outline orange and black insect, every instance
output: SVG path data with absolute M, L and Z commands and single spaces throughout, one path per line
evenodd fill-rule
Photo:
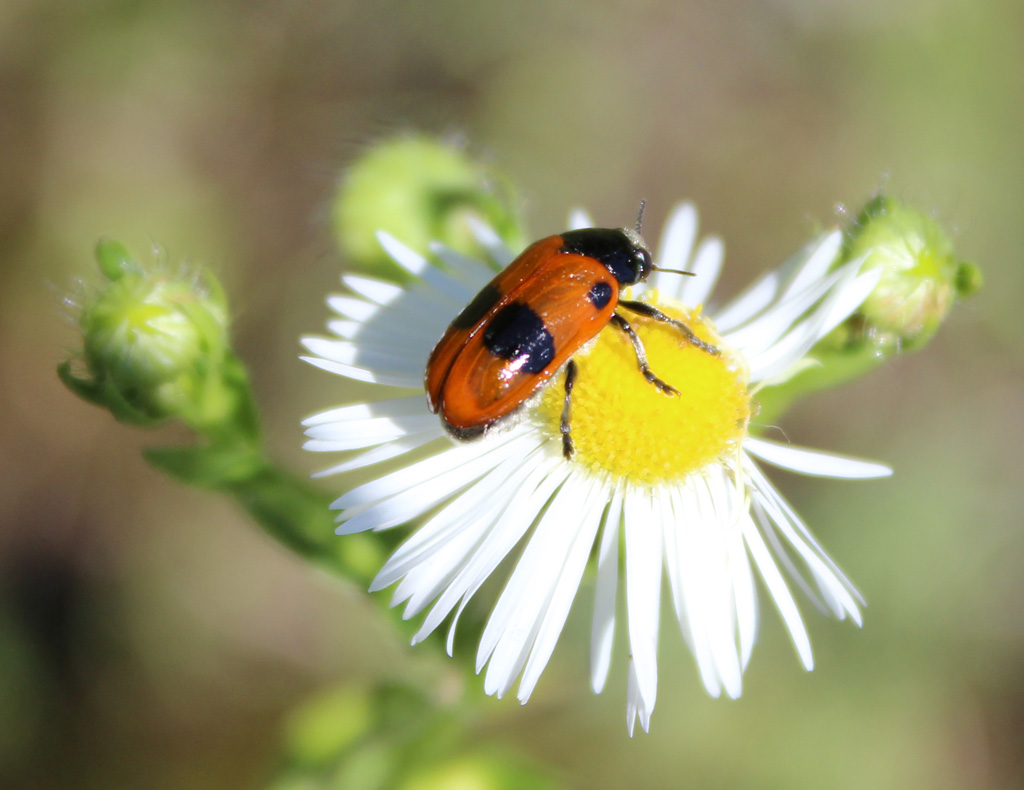
M 425 372 L 425 386 L 430 412 L 439 413 L 446 430 L 458 439 L 470 439 L 480 435 L 513 413 L 564 365 L 565 369 L 565 399 L 561 421 L 564 456 L 569 459 L 574 451 L 570 431 L 570 400 L 577 369 L 571 357 L 610 323 L 624 332 L 633 346 L 641 375 L 666 395 L 679 395 L 677 390 L 656 376 L 648 366 L 643 343 L 618 308 L 677 327 L 687 341 L 714 355 L 718 350 L 698 338 L 686 324 L 646 303 L 619 299 L 621 288 L 641 282 L 657 269 L 638 232 L 627 229 L 589 228 L 550 236 L 532 244 L 495 278 L 456 317 L 430 355 Z

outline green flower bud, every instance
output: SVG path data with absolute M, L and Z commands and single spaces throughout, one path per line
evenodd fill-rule
M 479 258 L 483 253 L 472 234 L 467 218 L 472 215 L 484 220 L 514 249 L 523 245 L 523 235 L 512 188 L 504 177 L 471 158 L 458 146 L 425 136 L 402 136 L 376 144 L 351 167 L 341 182 L 332 212 L 337 243 L 351 265 L 387 277 L 404 279 L 405 274 L 382 250 L 375 234 L 379 229 L 388 232 L 419 253 L 427 254 L 432 240 Z
M 554 790 L 560 785 L 550 776 L 522 763 L 522 761 L 496 754 L 474 754 L 460 756 L 425 769 L 415 770 L 400 786 L 401 790 L 451 790 L 455 788 L 467 790 Z
M 291 760 L 298 765 L 314 767 L 329 765 L 341 754 L 359 740 L 367 736 L 377 724 L 372 693 L 367 689 L 354 686 L 344 686 L 322 693 L 304 704 L 291 714 L 286 724 L 285 741 L 285 750 Z
M 134 260 L 122 244 L 104 240 L 98 244 L 95 258 L 107 279 L 82 308 L 79 320 L 83 335 L 82 358 L 88 378 L 73 377 L 69 362 L 59 368 L 62 378 L 77 394 L 112 411 L 119 420 L 140 424 L 154 424 L 174 416 L 205 429 L 236 412 L 239 402 L 232 392 L 234 362 L 227 345 L 227 307 L 219 282 L 207 271 L 191 276 L 169 272 L 165 267 L 143 265 Z
M 868 203 L 846 233 L 843 260 L 850 260 L 865 256 L 864 270 L 880 268 L 882 273 L 879 283 L 862 305 L 857 315 L 876 350 L 885 353 L 893 349 L 909 350 L 921 347 L 930 340 L 958 298 L 973 292 L 981 285 L 981 274 L 976 266 L 957 260 L 948 237 L 933 219 L 890 198 L 879 196 Z
M 882 269 L 879 283 L 858 309 L 810 351 L 804 365 L 785 380 L 763 387 L 758 396 L 760 406 L 759 423 L 772 424 L 796 400 L 808 394 L 833 387 L 865 375 L 897 353 L 919 349 L 930 341 L 958 299 L 973 293 L 982 285 L 982 274 L 976 265 L 956 260 L 950 239 L 932 218 L 893 199 L 880 195 L 868 203 L 845 233 L 843 249 L 833 266 L 837 267 L 856 259 L 864 257 L 863 270 Z

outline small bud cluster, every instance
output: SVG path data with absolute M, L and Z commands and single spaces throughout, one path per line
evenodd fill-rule
M 202 430 L 231 417 L 237 403 L 232 392 L 231 358 L 227 333 L 228 322 L 227 307 L 220 284 L 207 270 L 194 276 L 169 272 L 167 265 L 139 263 L 120 242 L 105 240 L 97 245 L 96 260 L 105 278 L 81 308 L 79 319 L 83 340 L 81 360 L 88 376 L 75 376 L 68 362 L 59 371 L 66 384 L 82 397 L 108 409 L 121 421 L 150 426 L 175 416 Z
M 495 230 L 510 247 L 518 249 L 525 244 L 513 190 L 507 179 L 471 156 L 459 145 L 425 136 L 406 135 L 380 142 L 349 168 L 341 182 L 331 211 L 337 243 L 348 265 L 385 277 L 402 280 L 406 277 L 381 247 L 377 239 L 378 232 L 385 231 L 419 253 L 428 255 L 430 243 L 439 242 L 451 248 L 475 257 L 484 255 L 466 219 L 473 215 Z
M 921 347 L 931 339 L 957 300 L 976 291 L 981 285 L 980 270 L 973 264 L 957 260 L 949 238 L 932 218 L 889 197 L 879 196 L 868 203 L 845 234 L 843 260 L 851 260 L 864 256 L 864 269 L 879 268 L 883 271 L 878 285 L 862 305 L 857 317 L 876 353 L 886 354 L 892 350 L 911 350 Z

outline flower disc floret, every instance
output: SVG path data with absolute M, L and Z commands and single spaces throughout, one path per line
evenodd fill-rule
M 655 291 L 645 300 L 675 318 L 685 321 L 700 339 L 717 346 L 722 353 L 714 355 L 693 345 L 674 327 L 645 318 L 631 316 L 630 322 L 644 344 L 652 371 L 679 391 L 678 395 L 665 394 L 639 373 L 635 351 L 626 335 L 614 326 L 606 327 L 593 345 L 575 357 L 578 372 L 572 394 L 571 419 L 575 454 L 573 459 L 595 473 L 646 485 L 675 482 L 730 453 L 734 453 L 744 434 L 751 410 L 744 363 L 731 351 L 725 348 L 709 322 L 671 300 L 659 299 Z M 537 416 L 542 429 L 557 439 L 564 396 L 559 377 L 543 393 Z

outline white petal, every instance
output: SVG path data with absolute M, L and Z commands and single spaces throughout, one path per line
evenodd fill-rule
M 763 537 L 750 515 L 744 517 L 743 533 L 749 550 L 770 594 L 786 625 L 804 667 L 809 671 L 813 668 L 813 658 L 810 641 L 797 606 L 765 543 Z
M 370 350 L 363 344 L 354 343 L 350 341 L 336 341 L 310 337 L 303 339 L 302 343 L 312 353 L 325 360 L 377 374 L 412 376 L 418 375 L 422 378 L 426 356 L 422 351 L 414 351 L 398 348 L 388 348 L 384 350 Z
M 510 493 L 503 489 L 502 481 L 507 479 L 513 484 L 518 482 L 518 476 L 509 477 L 509 473 L 523 460 L 515 456 L 493 469 L 444 506 L 441 510 L 420 527 L 406 542 L 402 544 L 386 562 L 371 584 L 370 591 L 382 589 L 414 571 L 418 566 L 435 564 L 437 554 L 453 536 L 463 531 L 486 530 L 494 519 L 487 517 L 493 504 L 500 510 L 506 506 Z M 399 596 L 396 603 L 406 599 Z
M 368 419 L 356 424 L 339 423 L 310 427 L 306 432 L 310 439 L 305 445 L 306 449 L 317 451 L 343 451 L 366 448 L 399 439 L 411 434 L 427 434 L 433 438 L 440 435 L 436 418 L 429 414 L 398 418 L 382 418 Z
M 494 269 L 482 261 L 447 247 L 442 244 L 436 242 L 431 244 L 431 250 L 448 266 L 459 281 L 464 282 L 470 290 L 479 291 L 492 279 L 495 273 Z
M 857 276 L 856 271 L 862 262 L 858 260 L 846 265 L 836 273 L 837 277 L 824 281 L 832 284 L 825 298 L 816 306 L 811 314 L 796 323 L 784 334 L 769 346 L 767 336 L 759 349 L 747 348 L 747 353 L 755 357 L 750 368 L 752 380 L 764 380 L 785 374 L 794 365 L 800 363 L 815 344 L 850 315 L 874 289 L 881 274 L 879 269 Z M 780 307 L 777 313 L 781 316 L 788 307 Z
M 631 657 L 628 662 L 627 705 L 626 723 L 629 736 L 633 737 L 635 720 L 639 717 L 642 728 L 645 732 L 649 731 L 651 711 L 646 705 L 640 692 L 635 663 Z
M 725 536 L 731 509 L 727 500 L 728 492 L 722 485 L 714 485 L 714 479 L 693 478 L 685 491 L 672 491 L 675 528 L 665 532 L 673 532 L 675 540 L 666 540 L 666 566 L 675 564 L 674 595 L 680 624 L 689 634 L 689 642 L 696 658 L 705 688 L 711 696 L 718 697 L 723 686 L 734 699 L 741 693 L 740 662 L 735 638 L 734 607 Z M 670 556 L 670 549 L 675 550 L 675 557 Z
M 804 542 L 814 550 L 832 569 L 837 576 L 843 576 L 842 572 L 835 565 L 815 537 L 810 532 L 758 466 L 749 455 L 744 455 L 742 462 L 743 473 L 749 478 L 747 482 L 752 494 L 754 503 L 773 503 L 772 506 L 789 514 Z
M 687 269 L 690 264 L 690 258 L 696 238 L 698 225 L 698 216 L 695 206 L 688 201 L 674 206 L 665 223 L 661 239 L 659 243 L 657 265 L 672 268 Z
M 580 513 L 585 509 L 587 490 L 569 477 L 550 502 L 499 599 L 485 630 L 501 631 L 489 660 L 484 682 L 484 692 L 501 697 L 506 693 L 525 664 L 530 649 L 540 630 L 544 611 L 553 595 L 570 546 L 577 533 Z M 486 643 L 482 638 L 481 647 Z
M 527 701 L 550 657 L 563 628 L 572 603 L 575 597 L 594 544 L 601 517 L 601 512 L 607 500 L 607 495 L 603 487 L 591 482 L 586 504 L 579 514 L 576 531 L 543 616 L 537 636 L 524 669 L 517 696 L 523 704 Z
M 673 524 L 664 530 L 665 552 L 665 565 L 674 607 L 682 634 L 688 646 L 697 660 L 703 676 L 703 670 L 706 665 L 698 654 L 698 649 L 703 649 L 703 641 L 698 647 L 693 627 L 701 625 L 687 612 L 687 597 L 685 589 L 686 574 L 689 570 L 686 561 L 689 556 L 687 541 L 683 531 L 683 525 L 688 518 L 683 502 L 674 502 Z M 717 689 L 713 690 L 705 682 L 705 687 L 714 698 L 719 695 Z M 675 491 L 669 493 L 674 500 L 680 496 L 679 492 Z
M 476 508 L 469 512 L 465 518 L 453 523 L 445 540 L 439 541 L 432 546 L 427 561 L 417 563 L 407 574 L 396 589 L 392 602 L 392 607 L 404 601 L 408 602 L 402 616 L 406 620 L 419 613 L 449 586 L 465 566 L 487 528 L 500 517 L 503 503 L 492 497 L 478 502 Z M 465 493 L 456 498 L 456 502 L 465 497 Z
M 332 295 L 327 300 L 329 307 L 338 314 L 344 317 L 361 323 L 368 320 L 380 311 L 380 307 L 362 299 L 350 296 Z
M 588 212 L 580 208 L 576 208 L 571 211 L 568 220 L 568 230 L 576 230 L 585 229 L 594 227 L 594 223 L 592 218 Z
M 697 249 L 691 269 L 696 276 L 684 278 L 682 285 L 680 299 L 685 305 L 695 306 L 704 304 L 710 295 L 719 277 L 724 256 L 724 243 L 717 237 L 706 237 Z
M 360 275 L 348 274 L 342 276 L 342 282 L 355 293 L 378 305 L 388 305 L 400 298 L 406 290 L 400 285 Z
M 423 376 L 422 372 L 415 373 L 408 370 L 402 371 L 373 371 L 355 366 L 331 361 L 317 357 L 302 356 L 301 359 L 324 370 L 355 380 L 408 389 L 423 388 Z
M 850 313 L 868 291 L 861 291 L 857 301 L 848 300 L 845 308 L 839 308 L 839 303 L 850 293 L 850 289 L 838 289 L 816 309 L 812 315 L 800 322 L 761 354 L 751 361 L 750 369 L 751 381 L 766 381 L 784 375 L 796 365 L 800 365 L 814 345 Z M 827 324 L 828 319 L 843 316 L 831 324 Z
M 741 665 L 745 669 L 749 661 L 753 647 L 756 642 L 759 624 L 759 610 L 756 589 L 748 555 L 741 531 L 734 527 L 728 531 L 728 548 L 731 570 L 731 578 L 736 609 L 736 615 Z
M 375 235 L 387 254 L 408 272 L 420 278 L 425 284 L 462 302 L 468 302 L 474 295 L 473 289 L 435 266 L 427 259 L 410 249 L 386 232 L 380 231 Z
M 828 607 L 837 618 L 842 619 L 848 614 L 859 626 L 861 618 L 858 602 L 864 603 L 855 588 L 811 534 L 803 522 L 752 461 L 744 460 L 744 470 L 749 476 L 755 489 L 754 510 L 766 534 L 770 535 L 774 528 L 778 529 L 797 552 L 811 574 Z M 799 574 L 794 571 L 795 576 L 800 579 Z
M 347 509 L 339 516 L 339 525 L 336 529 L 336 534 L 343 535 L 369 530 L 379 531 L 399 525 L 423 515 L 429 510 L 452 496 L 480 475 L 478 470 L 464 465 L 409 488 L 400 495 L 384 499 L 372 505 Z M 331 507 L 338 508 L 337 501 Z
M 391 344 L 369 343 L 360 338 L 356 341 L 323 339 L 310 337 L 302 339 L 302 344 L 311 352 L 327 360 L 356 366 L 364 369 L 375 370 L 401 369 L 422 370 L 426 356 L 422 350 L 403 345 Z
M 466 514 L 458 523 L 432 530 L 429 543 L 409 544 L 410 553 L 395 558 L 407 566 L 416 562 L 433 563 L 435 555 L 431 552 L 435 546 L 442 547 L 446 536 L 453 528 L 471 533 L 475 540 L 472 550 L 468 551 L 457 569 L 457 573 L 437 600 L 413 639 L 414 643 L 422 640 L 440 624 L 457 604 L 464 606 L 519 541 L 559 482 L 556 476 L 545 479 L 546 464 L 528 456 L 514 473 L 496 469 L 492 477 L 497 481 L 499 472 L 506 473 L 505 482 L 482 481 L 472 489 L 480 488 L 485 496 L 482 507 L 487 508 L 487 517 L 476 518 L 473 513 Z M 452 620 L 449 637 L 449 654 L 458 616 Z
M 626 492 L 624 514 L 626 591 L 628 628 L 630 649 L 635 668 L 638 687 L 643 709 L 649 712 L 654 709 L 657 689 L 657 647 L 661 591 L 662 533 L 665 525 L 655 519 L 654 509 L 649 493 L 638 487 Z
M 329 332 L 344 339 L 351 340 L 355 338 L 359 333 L 363 326 L 360 322 L 341 319 L 333 319 L 328 321 L 327 326 Z
M 309 417 L 302 421 L 302 425 L 309 426 L 351 421 L 356 422 L 366 419 L 381 417 L 403 417 L 426 412 L 425 398 L 421 395 L 410 397 L 353 404 L 328 410 Z
M 407 617 L 417 612 L 436 596 L 440 596 L 413 641 L 418 642 L 438 626 L 472 584 L 481 583 L 518 541 L 535 515 L 535 510 L 525 519 L 509 519 L 509 511 L 516 512 L 523 503 L 526 488 L 539 465 L 536 453 L 532 456 L 511 458 L 465 491 L 407 542 L 384 567 L 373 584 L 383 586 L 407 572 L 407 577 L 398 590 L 393 605 L 408 597 Z M 489 557 L 497 540 L 510 540 L 482 577 L 475 576 L 483 557 Z
M 808 320 L 801 322 L 779 339 L 769 348 L 753 357 L 748 356 L 750 381 L 756 383 L 775 380 L 780 377 L 785 378 L 786 374 L 804 361 L 807 353 L 821 335 L 813 321 Z
M 455 629 L 461 615 L 469 601 L 519 541 L 568 474 L 570 468 L 558 458 L 551 457 L 538 463 L 531 471 L 531 476 L 515 494 L 516 507 L 507 507 L 501 518 L 488 533 L 475 554 L 467 563 L 458 577 L 437 603 L 439 609 L 445 605 L 445 597 L 450 593 L 461 600 L 450 625 L 448 637 L 448 652 L 452 653 Z M 481 671 L 485 659 L 482 640 L 478 653 L 476 671 Z
M 430 430 L 419 433 L 409 434 L 399 439 L 392 440 L 387 443 L 361 453 L 343 462 L 314 473 L 312 477 L 319 478 L 350 471 L 385 461 L 407 453 L 441 437 L 443 432 L 438 426 Z M 319 447 L 310 445 L 316 443 L 306 442 L 304 449 L 316 451 Z
M 455 445 L 441 453 L 361 485 L 341 496 L 336 503 L 336 508 L 348 508 L 358 505 L 371 503 L 403 492 L 413 485 L 433 479 L 452 470 L 474 467 L 479 470 L 478 478 L 510 455 L 520 451 L 523 446 L 524 436 L 523 432 L 511 431 L 507 435 L 499 437 L 486 437 L 476 442 Z
M 871 479 L 891 476 L 893 470 L 886 465 L 852 457 L 775 442 L 770 440 L 747 437 L 743 443 L 744 448 L 754 455 L 770 464 L 795 472 L 813 476 L 850 479 Z
M 821 336 L 825 335 L 841 323 L 852 313 L 857 310 L 866 298 L 875 290 L 883 272 L 882 268 L 877 268 L 859 275 L 848 285 L 843 288 L 839 296 L 822 319 Z M 861 260 L 853 263 L 858 265 Z
M 474 559 L 478 569 L 474 582 L 480 582 L 480 576 L 486 577 L 508 554 L 533 522 L 546 507 L 550 510 L 558 491 L 569 475 L 569 465 L 560 462 L 557 466 L 547 466 L 547 475 L 534 480 L 536 488 L 523 487 L 529 494 L 519 506 L 507 510 L 503 520 L 509 524 L 515 523 L 514 529 L 507 526 L 500 535 L 496 530 L 490 545 Z M 478 647 L 475 671 L 481 671 L 493 652 L 503 632 L 509 612 L 509 607 L 515 604 L 511 598 L 506 598 L 501 608 L 496 605 L 489 618 Z
M 839 271 L 823 280 L 814 283 L 800 292 L 790 295 L 774 304 L 748 323 L 727 333 L 727 339 L 730 344 L 737 347 L 749 358 L 761 355 L 769 351 L 779 343 L 779 339 L 789 331 L 807 311 L 819 303 L 842 278 L 845 272 Z
M 356 422 L 338 422 L 311 426 L 306 431 L 306 435 L 312 439 L 328 442 L 334 441 L 340 444 L 352 442 L 350 447 L 338 447 L 338 449 L 350 449 L 381 443 L 402 437 L 408 434 L 423 432 L 437 426 L 438 421 L 435 416 L 428 413 L 398 417 L 386 416 L 366 419 Z
M 665 268 L 687 270 L 690 265 L 690 259 L 697 232 L 697 211 L 691 203 L 681 203 L 674 207 L 667 220 L 658 247 L 656 265 Z M 685 281 L 690 278 L 676 274 L 659 272 L 656 270 L 649 280 L 651 287 L 659 289 L 671 298 L 681 301 Z
M 753 514 L 771 551 L 791 580 L 796 583 L 821 614 L 843 620 L 849 615 L 858 626 L 861 622 L 860 610 L 854 598 L 859 596 L 844 575 L 830 570 L 831 562 L 823 552 L 819 552 L 808 543 L 795 536 L 798 532 L 790 521 L 775 507 L 758 494 L 753 501 Z M 796 549 L 801 567 L 790 555 L 787 547 Z M 808 575 L 813 581 L 813 585 L 807 580 Z
M 403 355 L 407 357 L 419 355 L 419 365 L 423 367 L 434 344 L 441 337 L 449 322 L 463 308 L 464 303 L 425 303 L 416 309 L 405 311 L 384 310 L 367 323 L 360 324 L 353 330 L 351 321 L 338 328 L 333 321 L 330 328 L 344 330 L 344 334 L 338 333 L 344 339 L 366 347 L 368 351 Z
M 618 571 L 618 550 L 621 533 L 622 495 L 620 490 L 616 487 L 607 512 L 597 562 L 597 571 L 591 641 L 591 681 L 594 692 L 599 693 L 603 690 L 609 671 L 611 659 L 615 626 Z
M 811 243 L 804 248 L 813 250 L 804 262 L 794 273 L 792 280 L 788 283 L 782 295 L 783 300 L 794 294 L 799 293 L 811 284 L 824 278 L 838 255 L 842 242 L 842 233 L 837 228 L 822 238 Z
M 784 576 L 797 585 L 807 598 L 823 616 L 827 616 L 835 609 L 823 598 L 819 587 L 812 585 L 807 578 L 808 574 L 815 576 L 806 565 L 800 566 L 794 560 L 779 534 L 779 530 L 776 510 L 769 512 L 760 496 L 755 495 L 752 505 L 752 510 L 755 520 L 760 526 L 762 535 L 768 547 Z M 843 619 L 844 613 L 841 608 L 836 614 L 839 619 Z M 808 550 L 808 546 L 802 546 L 804 551 Z
M 460 290 L 458 294 L 447 294 L 421 284 L 407 288 L 395 303 L 387 306 L 379 306 L 363 301 L 363 305 L 370 305 L 374 312 L 363 318 L 356 318 L 362 325 L 354 338 L 402 346 L 411 343 L 418 346 L 422 341 L 421 334 L 430 334 L 428 340 L 436 339 L 468 300 L 469 289 Z M 350 313 L 355 312 L 350 305 L 346 310 Z
M 735 633 L 735 605 L 733 599 L 726 532 L 734 527 L 730 517 L 734 509 L 730 501 L 736 490 L 728 487 L 723 477 L 713 471 L 697 484 L 702 523 L 693 523 L 690 528 L 695 531 L 696 556 L 699 562 L 694 574 L 701 582 L 693 587 L 694 591 L 703 593 L 704 620 L 709 655 L 718 681 L 730 697 L 737 698 L 742 693 L 741 665 Z
M 714 317 L 715 323 L 719 330 L 724 333 L 728 333 L 750 320 L 770 304 L 778 292 L 780 279 L 777 272 L 771 272 L 764 275 L 725 307 L 717 312 Z
M 509 265 L 516 256 L 504 243 L 495 231 L 488 225 L 472 215 L 467 215 L 466 221 L 477 242 L 485 248 L 498 267 L 503 269 Z
M 807 317 L 799 321 L 781 336 L 776 338 L 771 346 L 766 346 L 768 338 L 761 339 L 757 349 L 749 347 L 745 349 L 749 359 L 751 381 L 758 381 L 778 376 L 799 362 L 827 332 L 826 320 L 837 315 L 837 305 L 844 300 L 851 310 L 856 306 L 845 299 L 849 287 L 854 281 L 860 262 L 854 262 L 846 265 L 822 283 L 828 290 L 824 297 Z M 817 288 L 813 288 L 785 302 L 774 312 L 779 320 L 783 320 L 787 311 L 791 319 L 798 310 L 792 308 L 795 303 L 802 303 L 806 295 L 816 292 Z M 748 330 L 749 326 L 740 331 Z

